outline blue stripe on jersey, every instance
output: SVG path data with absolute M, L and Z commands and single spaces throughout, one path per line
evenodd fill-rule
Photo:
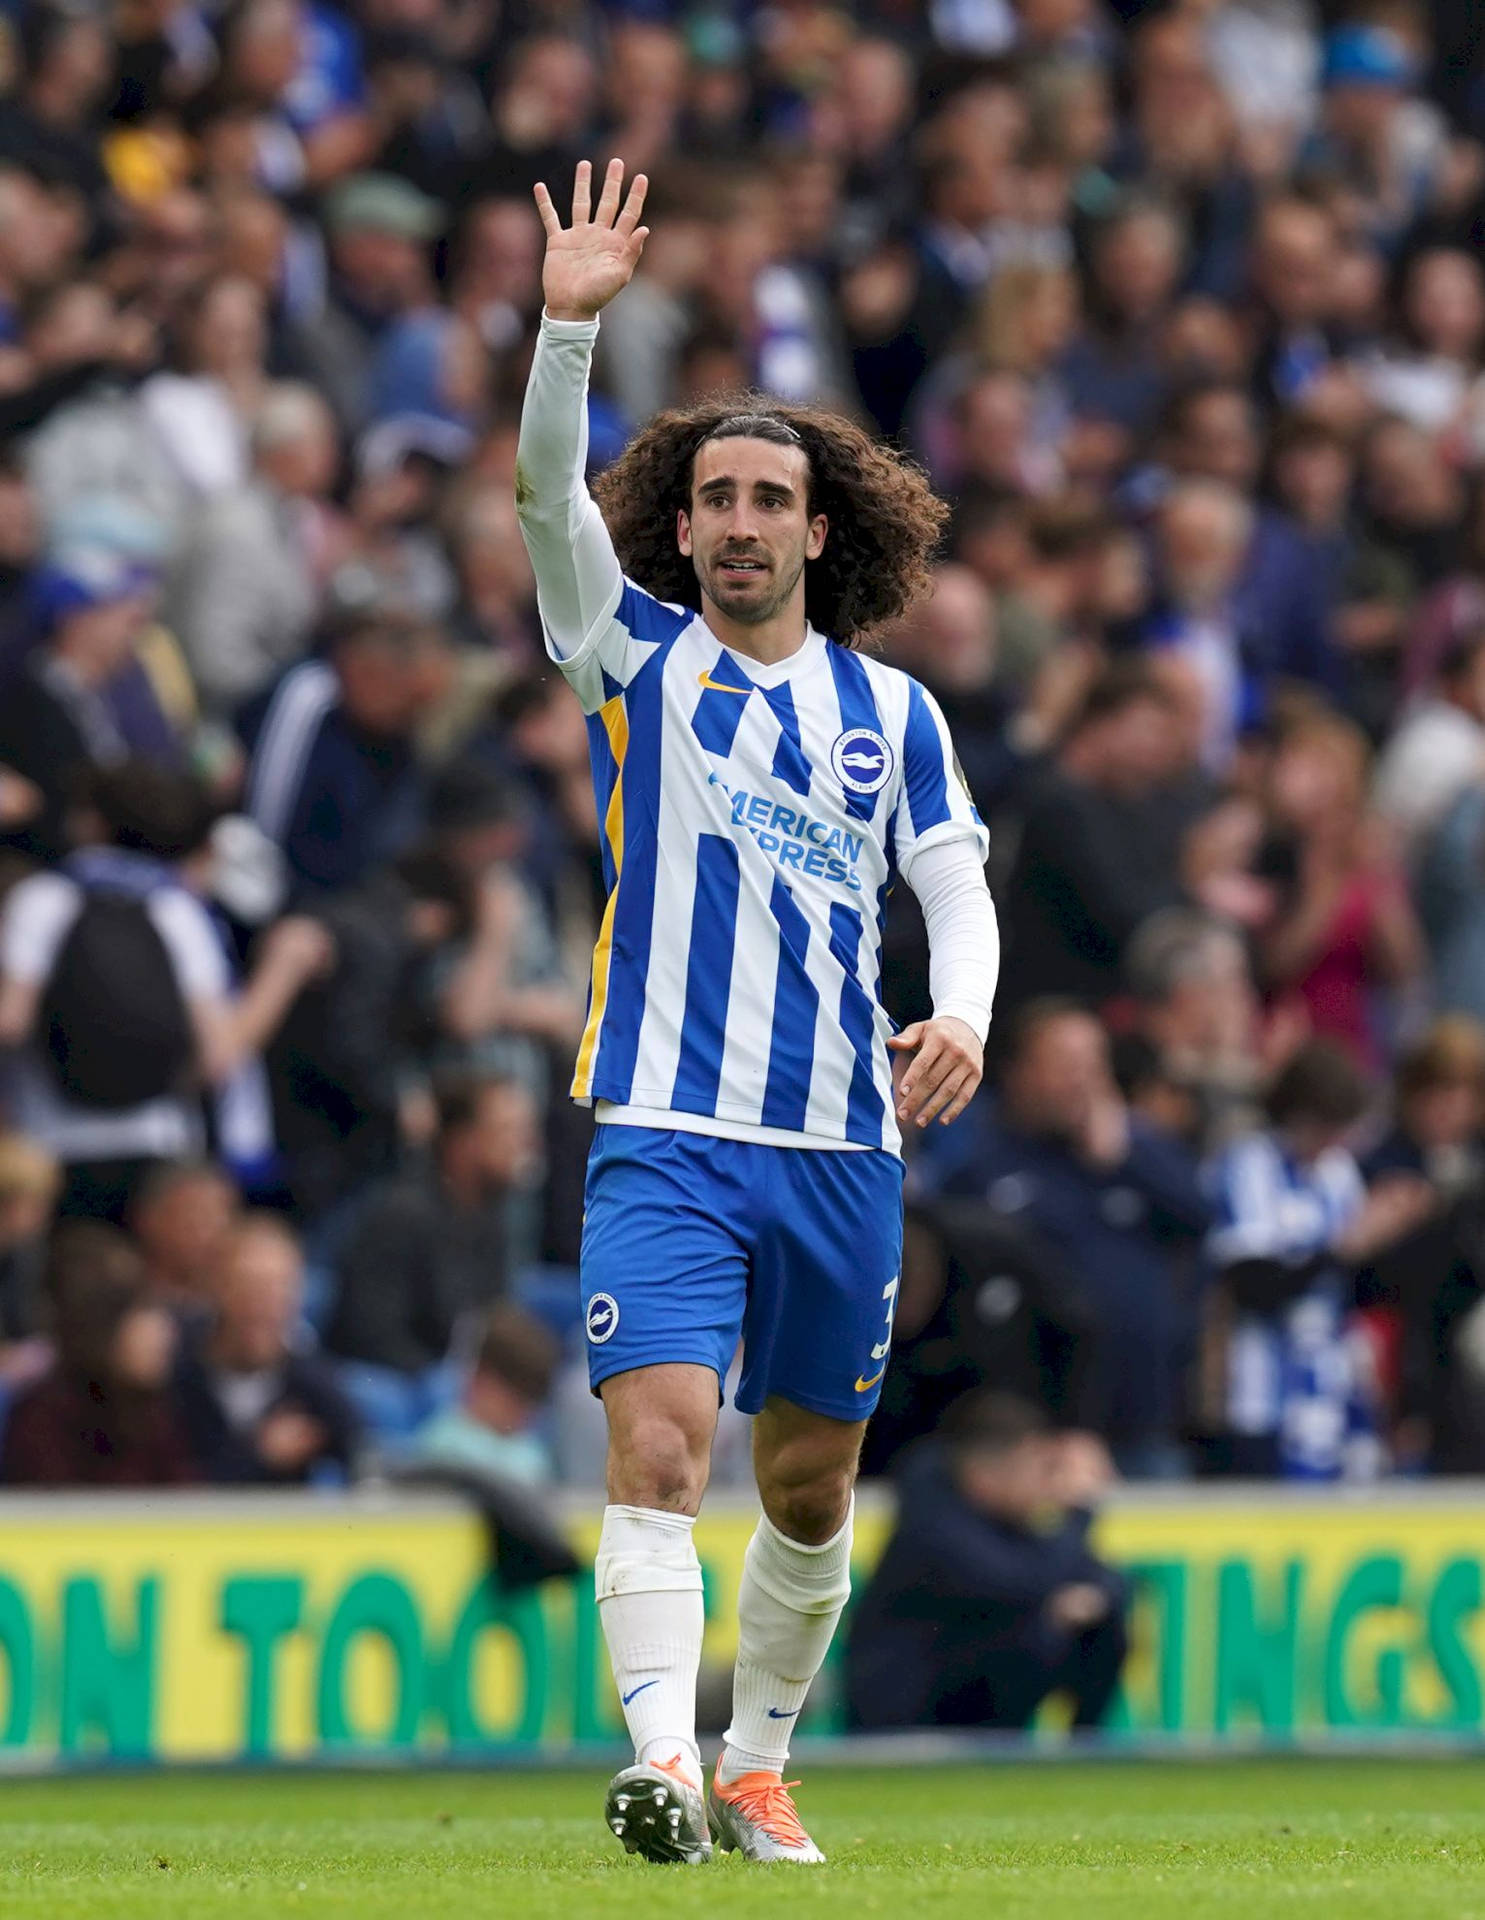
M 830 950 L 844 972 L 838 1017 L 854 1052 L 845 1135 L 852 1140 L 880 1133 L 883 1117 L 883 1102 L 875 1084 L 872 1070 L 875 1024 L 874 1004 L 859 979 L 857 969 L 863 918 L 857 910 L 839 902 L 830 908 Z
M 715 682 L 714 686 L 704 688 L 692 718 L 692 728 L 705 750 L 722 758 L 730 755 L 737 731 L 745 714 L 754 683 L 728 656 L 719 651 L 716 662 L 700 677 Z
M 919 836 L 932 827 L 953 819 L 948 796 L 944 746 L 921 689 L 916 681 L 908 680 L 909 703 L 904 735 L 904 786 L 914 835 Z
M 833 678 L 844 731 L 859 727 L 882 733 L 881 720 L 865 667 L 850 651 L 831 641 L 827 646 L 826 652 Z M 845 805 L 853 815 L 864 820 L 873 818 L 879 796 L 845 792 Z
M 617 872 L 608 836 L 603 830 L 603 823 L 607 820 L 614 785 L 619 773 L 607 730 L 601 714 L 595 713 L 585 717 L 596 801 L 605 889 L 611 894 L 617 879 Z
M 673 640 L 697 617 L 688 610 L 676 611 L 626 580 L 614 616 L 637 641 L 661 644 Z
M 798 720 L 791 692 L 787 685 L 762 689 L 763 695 L 780 726 L 780 736 L 772 763 L 771 773 L 801 796 L 807 796 L 810 788 L 811 769 L 803 751 Z
M 798 1131 L 804 1130 L 813 1067 L 818 994 L 804 967 L 811 929 L 795 902 L 791 890 L 776 876 L 769 905 L 780 930 L 773 1017 L 765 1093 L 760 1124 Z
M 671 1103 L 685 1112 L 714 1111 L 723 1056 L 734 953 L 740 878 L 739 855 L 736 843 L 718 834 L 701 834 L 697 845 L 696 876 L 680 1051 Z
M 622 870 L 614 902 L 609 987 L 593 1070 L 593 1096 L 623 1102 L 630 1098 L 645 1000 L 645 985 L 652 941 L 663 735 L 662 673 L 670 648 L 662 645 L 643 665 L 624 693 L 629 736 L 623 772 L 623 843 Z

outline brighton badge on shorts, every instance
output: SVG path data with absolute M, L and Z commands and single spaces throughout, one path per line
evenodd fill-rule
M 875 730 L 859 727 L 846 730 L 837 737 L 831 749 L 831 767 L 843 786 L 851 793 L 868 795 L 879 792 L 891 777 L 894 765 L 893 751 L 887 740 Z
M 607 1342 L 616 1331 L 619 1321 L 619 1309 L 616 1300 L 608 1293 L 596 1293 L 588 1302 L 585 1318 L 586 1335 L 590 1344 L 597 1345 Z

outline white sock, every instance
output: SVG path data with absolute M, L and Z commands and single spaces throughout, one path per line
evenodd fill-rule
M 762 1515 L 746 1551 L 738 1604 L 739 1652 L 735 1672 L 732 1715 L 718 1774 L 724 1782 L 751 1771 L 783 1772 L 794 1722 L 825 1657 L 849 1595 L 853 1505 L 839 1533 L 819 1547 L 793 1542 Z
M 606 1506 L 594 1572 L 599 1612 L 626 1723 L 639 1761 L 671 1760 L 678 1755 L 698 1786 L 703 1778 L 696 1735 L 696 1689 L 704 1629 L 702 1577 L 692 1538 L 694 1517 L 625 1505 Z

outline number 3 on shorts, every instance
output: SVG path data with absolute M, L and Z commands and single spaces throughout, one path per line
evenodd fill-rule
M 895 1312 L 895 1299 L 899 1288 L 900 1276 L 895 1276 L 883 1290 L 883 1299 L 886 1303 L 886 1317 L 887 1327 L 886 1334 L 882 1342 L 872 1348 L 871 1353 L 873 1361 L 884 1361 L 890 1352 L 892 1331 Z

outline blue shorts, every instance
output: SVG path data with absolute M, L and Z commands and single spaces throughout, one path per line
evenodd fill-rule
M 773 1395 L 836 1420 L 863 1420 L 875 1408 L 887 1362 L 902 1250 L 902 1161 L 888 1152 L 803 1149 L 611 1123 L 599 1126 L 588 1165 L 581 1270 L 591 1383 L 647 1365 L 688 1362 L 710 1367 L 724 1380 L 741 1337 L 745 1357 L 735 1404 L 753 1414 Z

